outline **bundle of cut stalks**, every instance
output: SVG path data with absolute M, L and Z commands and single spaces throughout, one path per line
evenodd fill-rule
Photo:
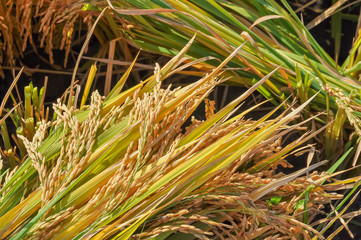
M 23 53 L 28 45 L 31 44 L 37 53 L 34 41 L 34 36 L 39 36 L 40 47 L 45 47 L 45 50 L 49 55 L 50 64 L 54 64 L 53 54 L 52 50 L 58 48 L 66 50 L 66 56 L 64 64 L 66 65 L 67 59 L 70 49 L 71 43 L 73 38 L 74 24 L 78 22 L 80 15 L 85 24 L 91 24 L 92 14 L 82 11 L 83 6 L 87 1 L 57 1 L 41 0 L 37 1 L 27 0 L 17 0 L 15 1 L 1 1 L 0 6 L 0 33 L 2 37 L 0 41 L 0 47 L 6 51 L 0 51 L 0 63 L 14 66 L 17 60 L 23 57 Z
M 34 136 L 18 136 L 18 143 L 23 143 L 27 155 L 17 157 L 20 164 L 13 167 L 9 165 L 11 158 L 2 151 L 0 197 L 0 239 L 198 239 L 309 239 L 313 236 L 322 240 L 324 233 L 339 215 L 318 221 L 318 223 L 330 222 L 318 230 L 310 225 L 326 203 L 343 196 L 334 193 L 337 189 L 352 187 L 358 178 L 333 182 L 331 178 L 338 164 L 326 174 L 312 171 L 326 162 L 319 162 L 288 175 L 276 172 L 279 166 L 289 166 L 285 158 L 293 152 L 313 149 L 307 146 L 297 149 L 322 130 L 306 133 L 288 144 L 281 141 L 294 131 L 302 129 L 304 122 L 292 124 L 302 110 L 312 99 L 299 106 L 292 105 L 275 119 L 270 119 L 275 110 L 258 120 L 245 119 L 245 114 L 258 106 L 242 112 L 237 111 L 239 104 L 267 80 L 276 69 L 236 99 L 217 112 L 214 108 L 214 103 L 207 98 L 216 85 L 222 83 L 225 79 L 218 78 L 220 71 L 238 52 L 240 47 L 215 69 L 197 81 L 185 87 L 162 89 L 162 81 L 186 67 L 184 55 L 190 46 L 190 42 L 178 55 L 161 68 L 156 64 L 154 74 L 145 81 L 122 92 L 123 86 L 131 71 L 132 65 L 108 95 L 104 98 L 96 91 L 92 93 L 89 105 L 78 104 L 77 97 L 72 88 L 53 105 L 54 117 L 52 122 L 39 117 L 36 124 L 28 127 L 25 132 L 34 131 Z M 206 106 L 206 120 L 198 120 L 191 116 L 203 101 Z M 18 103 L 13 110 L 13 119 L 18 119 L 24 115 Z M 26 122 L 35 115 L 31 114 L 21 122 Z M 90 75 L 88 83 L 92 82 L 94 75 Z M 188 125 L 186 119 L 192 119 Z M 33 114 L 36 109 L 30 108 Z M 312 150 L 309 157 L 312 161 Z
M 297 98 L 300 104 L 304 103 L 312 96 L 321 91 L 306 108 L 303 114 L 303 119 L 325 112 L 317 117 L 314 126 L 319 129 L 328 124 L 328 128 L 320 139 L 321 156 L 330 160 L 328 167 L 333 165 L 348 150 L 353 149 L 343 165 L 355 167 L 357 160 L 351 156 L 358 156 L 360 152 L 356 150 L 360 142 L 361 124 L 360 66 L 359 48 L 361 41 L 360 33 L 356 31 L 354 42 L 344 63 L 339 63 L 338 53 L 341 48 L 341 23 L 344 16 L 341 11 L 348 1 L 338 1 L 327 11 L 305 26 L 285 0 L 277 1 L 273 0 L 263 1 L 234 0 L 230 1 L 216 0 L 195 1 L 191 0 L 145 0 L 141 1 L 117 0 L 88 1 L 66 0 L 18 0 L 0 2 L 0 32 L 4 40 L 0 40 L 0 45 L 4 51 L 0 51 L 0 62 L 13 66 L 22 55 L 24 50 L 30 43 L 36 52 L 35 42 L 39 42 L 40 47 L 44 47 L 49 56 L 49 63 L 58 69 L 53 63 L 53 49 L 65 49 L 65 66 L 71 49 L 71 45 L 82 41 L 83 33 L 90 29 L 102 10 L 108 7 L 95 30 L 94 34 L 102 47 L 96 55 L 98 61 L 109 62 L 105 57 L 131 61 L 130 44 L 144 50 L 170 56 L 176 55 L 197 31 L 198 35 L 188 54 L 193 59 L 201 59 L 207 56 L 214 57 L 205 63 L 196 65 L 199 71 L 192 73 L 200 76 L 219 64 L 218 59 L 224 59 L 240 45 L 245 44 L 242 54 L 233 59 L 228 65 L 231 70 L 224 73 L 226 77 L 231 77 L 226 84 L 233 85 L 252 86 L 276 67 L 282 66 L 265 84 L 257 89 L 260 93 L 276 105 L 287 99 Z M 336 56 L 333 60 L 314 39 L 309 30 L 328 17 L 332 19 L 332 35 L 335 39 Z M 354 18 L 360 22 L 361 17 L 347 15 L 348 18 Z M 347 6 L 359 4 L 357 0 Z M 33 36 L 39 37 L 39 41 L 34 41 Z

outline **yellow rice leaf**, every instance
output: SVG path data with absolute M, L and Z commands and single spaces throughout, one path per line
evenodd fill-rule
M 41 197 L 42 191 L 39 189 L 32 193 L 24 200 L 0 218 L 0 238 L 3 239 L 15 229 L 29 217 L 33 214 L 40 208 L 41 204 Z
M 139 55 L 139 51 L 132 63 L 126 71 L 122 76 L 120 80 L 117 83 L 112 89 L 106 99 L 110 99 L 114 97 L 120 93 L 124 85 L 130 74 Z
M 95 77 L 96 71 L 97 71 L 96 64 L 93 64 L 90 69 L 89 73 L 84 90 L 84 92 L 82 98 L 80 107 L 81 109 L 84 105 L 88 97 L 88 95 L 90 91 L 91 86 Z

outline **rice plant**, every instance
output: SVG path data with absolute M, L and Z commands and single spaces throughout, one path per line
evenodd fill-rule
M 335 39 L 336 53 L 340 50 L 340 21 L 341 17 L 356 18 L 358 16 L 347 16 L 340 13 L 346 1 L 338 1 L 328 10 L 306 26 L 301 21 L 285 0 L 280 1 L 214 0 L 201 1 L 183 0 L 178 1 L 168 0 L 161 1 L 155 0 L 129 1 L 125 0 L 109 1 L 67 1 L 65 6 L 63 1 L 29 1 L 3 2 L 0 8 L 1 16 L 8 16 L 1 20 L 0 30 L 5 40 L 1 43 L 7 54 L 3 54 L 4 61 L 11 65 L 23 53 L 18 49 L 23 49 L 32 42 L 31 33 L 39 34 L 40 45 L 49 53 L 49 63 L 53 63 L 52 48 L 66 49 L 66 57 L 70 51 L 72 41 L 79 41 L 85 25 L 89 29 L 102 10 L 110 8 L 99 21 L 94 34 L 103 47 L 99 50 L 97 60 L 113 64 L 112 55 L 130 62 L 133 57 L 129 48 L 129 44 L 148 51 L 171 56 L 176 55 L 196 32 L 197 36 L 187 55 L 193 59 L 200 59 L 207 56 L 213 57 L 205 63 L 195 65 L 199 71 L 191 73 L 200 75 L 216 66 L 240 45 L 245 43 L 242 53 L 238 55 L 227 64 L 230 70 L 224 73 L 224 77 L 231 77 L 225 84 L 251 86 L 261 79 L 276 67 L 280 66 L 280 71 L 275 72 L 265 84 L 257 89 L 260 93 L 277 105 L 289 97 L 298 99 L 300 105 L 321 90 L 314 100 L 307 106 L 303 115 L 303 120 L 325 110 L 325 113 L 316 118 L 314 124 L 318 129 L 330 122 L 319 147 L 324 149 L 324 157 L 331 159 L 333 164 L 346 150 L 353 148 L 351 156 L 358 156 L 357 146 L 361 140 L 352 133 L 360 134 L 360 111 L 359 56 L 358 51 L 361 40 L 357 31 L 349 56 L 344 63 L 339 63 L 337 55 L 334 61 L 318 44 L 308 30 L 316 25 L 323 19 L 332 17 L 332 35 Z M 344 161 L 353 166 L 357 160 L 350 157 Z M 110 92 L 110 85 L 108 80 L 104 92 Z M 347 5 L 358 5 L 357 0 Z M 35 16 L 31 25 L 31 15 Z M 83 70 L 91 65 L 84 65 Z M 108 55 L 109 59 L 104 59 Z
M 281 66 L 281 70 L 275 73 L 266 84 L 258 89 L 265 97 L 271 99 L 276 104 L 283 101 L 289 96 L 297 97 L 301 104 L 320 90 L 322 91 L 306 109 L 305 118 L 320 111 L 326 112 L 317 119 L 316 125 L 322 126 L 326 123 L 330 123 L 323 142 L 325 150 L 325 157 L 334 161 L 345 151 L 341 146 L 343 142 L 352 141 L 354 146 L 359 143 L 359 139 L 354 140 L 349 132 L 355 132 L 360 136 L 360 88 L 356 53 L 359 46 L 360 39 L 357 31 L 355 40 L 349 56 L 342 65 L 338 65 L 320 46 L 314 39 L 308 30 L 290 7 L 286 1 L 280 1 L 282 5 L 273 0 L 269 1 L 191 1 L 187 0 L 175 1 L 129 1 L 107 1 L 108 5 L 113 9 L 114 21 L 123 23 L 122 34 L 141 49 L 168 55 L 175 55 L 194 33 L 198 34 L 195 43 L 187 54 L 196 59 L 209 54 L 217 59 L 223 59 L 238 46 L 245 43 L 242 53 L 231 61 L 228 65 L 232 71 L 225 74 L 231 77 L 227 84 L 251 86 L 277 66 Z M 137 16 L 129 16 L 123 13 L 124 9 L 133 9 L 142 10 L 146 9 L 159 10 L 157 14 Z M 343 6 L 340 0 L 330 10 L 320 16 L 318 20 L 329 16 Z M 209 71 L 209 66 L 203 65 L 198 69 Z M 218 65 L 217 60 L 207 61 L 211 65 Z M 346 150 L 351 146 L 345 145 Z M 316 25 L 317 21 L 311 24 Z M 352 159 L 346 161 L 352 162 Z
M 4 145 L 0 150 L 0 238 L 13 239 L 106 239 L 111 238 L 130 239 L 271 239 L 275 238 L 324 239 L 327 230 L 339 219 L 343 225 L 328 237 L 334 237 L 343 227 L 350 233 L 346 224 L 358 213 L 344 213 L 358 196 L 359 176 L 342 181 L 332 178 L 344 173 L 358 175 L 360 98 L 358 53 L 360 38 L 357 34 L 349 58 L 341 65 L 330 58 L 314 39 L 284 0 L 283 7 L 275 1 L 190 1 L 186 0 L 172 1 L 72 1 L 24 1 L 3 1 L 0 6 L 0 31 L 3 37 L 1 61 L 13 66 L 29 42 L 36 52 L 32 33 L 38 34 L 41 46 L 49 53 L 49 64 L 53 64 L 52 48 L 65 48 L 68 56 L 73 39 L 82 40 L 81 33 L 85 24 L 103 46 L 99 51 L 104 58 L 109 50 L 109 59 L 94 58 L 113 66 L 113 55 L 131 59 L 129 45 L 175 57 L 163 67 L 156 65 L 154 75 L 130 89 L 122 90 L 125 83 L 137 64 L 136 59 L 113 89 L 107 84 L 104 98 L 97 92 L 89 93 L 96 71 L 96 64 L 92 66 L 82 95 L 74 74 L 70 88 L 53 106 L 54 116 L 43 106 L 46 86 L 40 90 L 30 85 L 26 87 L 23 102 L 11 94 L 20 72 L 0 106 L 0 132 Z M 237 109 L 244 99 L 257 90 L 279 107 L 259 120 L 246 119 L 246 114 L 262 104 L 241 112 Z M 249 90 L 217 112 L 214 102 L 207 97 L 218 84 L 248 86 Z M 280 167 L 292 167 L 286 160 L 289 155 L 308 152 L 307 167 L 288 175 L 278 172 Z M 200 80 L 180 88 L 162 85 L 162 81 L 177 73 L 185 73 L 199 76 Z M 311 144 L 316 138 L 321 144 L 321 156 L 332 161 L 314 161 L 315 145 Z M 196 119 L 193 114 L 203 101 L 205 108 L 205 120 Z M 327 213 L 323 213 L 323 206 L 338 198 L 340 202 Z M 290 142 L 285 140 L 296 131 L 301 137 Z M 4 109 L 7 98 L 12 98 L 14 108 Z M 327 172 L 312 172 L 315 168 L 327 164 Z M 8 127 L 10 122 L 16 126 L 16 134 L 12 134 Z M 344 198 L 338 191 L 351 188 Z M 278 117 L 272 118 L 277 109 L 282 110 Z M 349 168 L 351 162 L 354 168 L 340 172 L 336 170 Z M 343 4 L 336 3 L 333 12 Z M 86 48 L 80 51 L 79 62 Z M 190 71 L 183 71 L 190 66 L 194 68 Z M 87 104 L 89 94 L 92 100 Z
M 337 164 L 328 173 L 312 171 L 326 162 L 321 161 L 287 175 L 276 171 L 279 166 L 291 167 L 285 158 L 290 154 L 301 151 L 309 152 L 309 159 L 312 160 L 312 146 L 303 145 L 324 129 L 306 133 L 290 143 L 284 143 L 283 139 L 293 132 L 302 129 L 308 120 L 294 123 L 303 110 L 316 95 L 299 106 L 292 105 L 275 119 L 270 118 L 277 108 L 259 120 L 245 119 L 245 114 L 258 106 L 242 112 L 237 111 L 239 104 L 254 91 L 267 82 L 268 78 L 280 70 L 276 68 L 235 100 L 217 112 L 213 102 L 207 98 L 216 85 L 226 81 L 220 74 L 228 62 L 237 55 L 242 46 L 238 47 L 228 58 L 199 80 L 187 86 L 161 88 L 162 81 L 188 66 L 184 57 L 193 42 L 189 42 L 177 55 L 162 68 L 157 64 L 151 77 L 129 89 L 122 91 L 125 82 L 131 71 L 132 65 L 107 96 L 103 97 L 96 91 L 92 93 L 89 106 L 80 100 L 74 84 L 53 106 L 54 118 L 40 118 L 33 128 L 34 134 L 30 137 L 25 134 L 18 134 L 26 150 L 26 155 L 19 157 L 20 165 L 3 167 L 8 161 L 1 161 L 0 210 L 0 239 L 150 239 L 222 239 L 230 237 L 249 239 L 263 239 L 275 237 L 309 239 L 313 236 L 323 239 L 322 233 L 339 217 L 328 217 L 317 223 L 331 223 L 319 230 L 310 223 L 320 214 L 324 204 L 344 196 L 333 193 L 338 190 L 353 187 L 358 178 L 341 181 L 332 181 Z M 205 120 L 195 119 L 192 115 L 202 102 L 205 102 Z M 19 103 L 10 111 L 19 114 Z M 30 109 L 35 111 L 36 101 L 32 100 Z M 89 74 L 88 84 L 94 76 Z M 32 88 L 33 96 L 37 96 Z

